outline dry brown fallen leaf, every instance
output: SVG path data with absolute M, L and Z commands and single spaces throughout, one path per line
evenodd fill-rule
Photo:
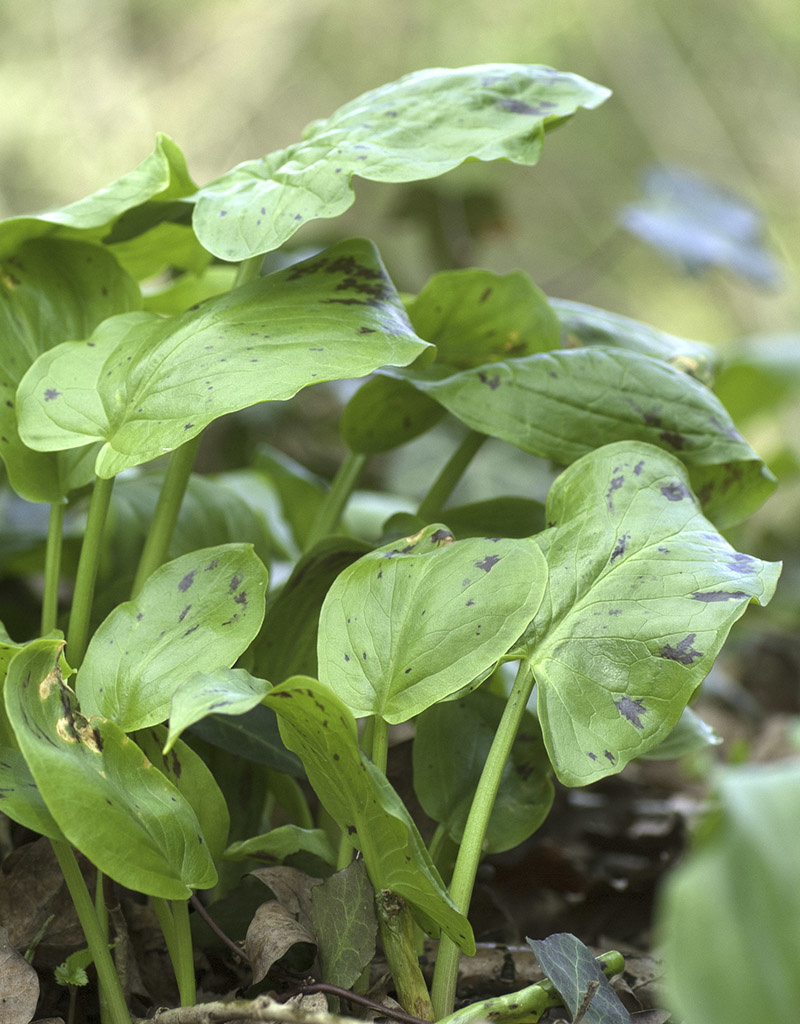
M 39 982 L 35 969 L 9 944 L 8 931 L 5 927 L 0 927 L 0 1024 L 28 1024 L 33 1018 L 39 998 Z

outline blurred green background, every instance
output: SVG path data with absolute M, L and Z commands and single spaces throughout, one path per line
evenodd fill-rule
M 796 0 L 605 0 L 290 0 L 38 0 L 24 4 L 0 0 L 0 217 L 62 205 L 93 191 L 132 168 L 151 151 L 156 131 L 166 131 L 184 149 L 194 179 L 203 184 L 234 165 L 296 141 L 305 125 L 364 91 L 419 68 L 501 61 L 547 64 L 584 75 L 613 89 L 614 96 L 597 111 L 583 112 L 548 140 L 537 168 L 472 164 L 422 186 L 388 186 L 358 181 L 355 207 L 337 221 L 309 223 L 293 238 L 292 247 L 315 246 L 352 233 L 374 238 L 398 287 L 413 291 L 444 266 L 480 265 L 499 272 L 522 268 L 549 294 L 587 302 L 641 319 L 664 330 L 716 343 L 728 365 L 717 387 L 742 431 L 782 480 L 777 493 L 733 539 L 748 551 L 791 560 L 773 613 L 787 627 L 796 623 L 800 597 L 798 506 L 800 447 L 800 8 Z M 690 248 L 677 260 L 624 226 L 642 219 L 644 177 L 656 165 L 700 178 L 679 178 L 678 242 Z M 661 192 L 646 208 L 667 231 L 675 229 L 675 203 Z M 701 255 L 714 242 L 713 259 Z

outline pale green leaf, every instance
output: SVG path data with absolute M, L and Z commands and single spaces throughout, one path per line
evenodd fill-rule
M 230 844 L 225 851 L 225 860 L 235 861 L 253 858 L 273 860 L 280 863 L 290 856 L 300 852 L 312 854 L 328 864 L 335 866 L 337 860 L 338 852 L 333 846 L 327 833 L 322 829 L 305 829 L 293 824 L 289 824 L 274 828 L 264 834 Z
M 77 679 L 76 690 L 85 714 L 107 717 L 127 733 L 162 722 L 169 716 L 171 698 L 179 685 L 198 671 L 231 667 L 257 634 L 263 620 L 267 572 L 248 544 L 228 544 L 193 552 L 163 565 L 150 576 L 135 599 L 118 606 L 97 629 L 89 645 Z
M 549 590 L 519 649 L 529 660 L 538 685 L 538 712 L 548 752 L 560 780 L 568 785 L 584 785 L 621 769 L 629 761 L 658 745 L 674 729 L 689 698 L 708 672 L 731 627 L 753 600 L 766 605 L 774 591 L 781 567 L 735 551 L 702 514 L 681 462 L 659 449 L 642 443 L 621 442 L 598 449 L 577 461 L 558 477 L 547 498 L 546 515 L 551 528 L 536 538 L 547 557 L 549 572 Z
M 488 64 L 456 69 L 438 68 L 415 72 L 354 99 L 326 119 L 313 122 L 305 129 L 303 141 L 261 159 L 244 162 L 200 190 L 194 217 L 194 228 L 201 242 L 220 259 L 237 261 L 278 248 L 309 220 L 342 214 L 354 201 L 351 177 L 394 182 L 413 181 L 439 176 L 471 158 L 486 161 L 504 158 L 520 164 L 535 164 L 540 156 L 544 133 L 582 108 L 595 108 L 609 96 L 609 91 L 579 76 L 536 65 Z
M 530 539 L 474 538 L 457 541 L 445 527 L 430 525 L 416 535 L 374 550 L 343 571 L 330 588 L 321 611 L 317 654 L 320 677 L 346 703 L 355 716 L 378 715 L 393 724 L 410 719 L 434 703 L 448 697 L 487 672 L 504 655 L 535 615 L 544 594 L 547 576 L 545 564 L 535 543 Z
M 109 318 L 88 341 L 63 344 L 41 357 L 28 372 L 19 390 L 20 433 L 27 445 L 43 452 L 77 447 L 104 440 L 95 471 L 105 478 L 181 446 L 216 418 L 262 401 L 287 399 L 309 384 L 367 374 L 383 364 L 407 364 L 426 348 L 410 327 L 401 303 L 371 243 L 357 240 L 344 242 L 300 264 L 245 285 L 172 319 L 141 313 Z
M 163 753 L 168 753 L 182 732 L 190 725 L 211 714 L 226 715 L 241 715 L 259 704 L 272 685 L 264 680 L 253 677 L 245 669 L 220 668 L 210 672 L 199 671 L 192 674 L 174 690 L 169 712 L 169 733 Z

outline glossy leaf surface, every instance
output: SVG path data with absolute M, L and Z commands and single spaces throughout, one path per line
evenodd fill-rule
M 27 374 L 19 392 L 20 433 L 28 446 L 44 451 L 76 448 L 98 440 L 105 442 L 96 462 L 96 473 L 106 478 L 177 448 L 218 417 L 263 401 L 288 399 L 303 387 L 324 381 L 365 375 L 383 364 L 411 362 L 426 346 L 412 331 L 400 301 L 371 243 L 357 240 L 342 243 L 306 261 L 212 299 L 178 317 L 165 319 L 140 312 L 107 320 L 88 341 L 63 344 L 41 357 Z
M 659 744 L 674 729 L 689 698 L 709 670 L 730 629 L 753 599 L 765 605 L 773 594 L 781 567 L 735 551 L 700 511 L 681 462 L 649 445 L 621 442 L 590 453 L 560 474 L 547 497 L 546 515 L 551 528 L 537 537 L 549 563 L 549 587 L 539 613 L 527 631 L 521 647 L 530 661 L 538 686 L 538 712 L 547 749 L 559 779 L 568 785 L 584 785 L 621 769 L 627 762 Z
M 270 687 L 269 683 L 253 676 L 243 669 L 224 668 L 208 673 L 196 672 L 178 686 L 173 693 L 169 714 L 169 734 L 163 751 L 166 755 L 181 733 L 190 725 L 211 714 L 226 715 L 240 715 L 258 705 Z
M 458 700 L 435 705 L 424 712 L 416 721 L 413 751 L 414 789 L 426 814 L 445 826 L 450 837 L 458 844 L 461 840 L 473 797 L 506 703 L 503 697 L 480 689 Z M 519 845 L 537 829 L 549 812 L 554 794 L 550 765 L 535 716 L 526 711 L 509 760 L 505 766 L 482 848 L 487 853 L 499 853 Z
M 147 760 L 141 749 L 112 722 L 98 717 L 87 719 L 79 710 L 73 693 L 62 681 L 58 660 L 64 643 L 53 640 L 36 640 L 21 651 L 11 664 L 5 690 L 6 708 L 24 756 L 47 807 L 66 838 L 102 871 L 127 888 L 168 899 L 187 899 L 192 889 L 213 887 L 217 875 L 195 812 L 174 785 Z
M 740 520 L 756 509 L 775 487 L 774 479 L 746 441 L 740 436 L 723 406 L 707 387 L 663 361 L 619 348 L 590 347 L 573 350 L 541 353 L 447 375 L 437 364 L 427 370 L 389 371 L 411 381 L 472 429 L 503 439 L 529 453 L 565 465 L 603 444 L 629 439 L 652 443 L 676 455 L 690 467 L 694 487 L 710 517 L 724 525 Z
M 168 718 L 173 694 L 180 684 L 198 671 L 231 666 L 255 637 L 263 619 L 267 572 L 248 544 L 230 544 L 197 551 L 167 563 L 150 576 L 136 599 L 118 606 L 102 623 L 91 640 L 77 679 L 76 690 L 85 714 L 109 717 L 126 733 L 156 724 Z
M 451 901 L 414 823 L 400 798 L 382 774 L 359 750 L 355 719 L 342 701 L 324 685 L 308 677 L 295 677 L 275 687 L 264 700 L 279 716 L 281 734 L 287 746 L 301 757 L 311 784 L 325 807 L 363 857 L 374 889 L 390 889 L 408 901 L 419 924 L 430 934 L 437 936 L 441 928 L 468 954 L 474 953 L 474 941 L 469 923 Z
M 16 392 L 21 379 L 38 356 L 68 339 L 87 337 L 104 318 L 140 307 L 141 299 L 138 287 L 102 246 L 64 239 L 41 239 L 24 242 L 0 263 L 0 452 L 12 486 L 22 497 L 32 501 L 52 501 L 62 499 L 68 492 L 91 481 L 94 452 L 60 455 L 30 451 L 18 434 Z
M 233 861 L 254 858 L 263 858 L 281 862 L 290 856 L 299 852 L 310 853 L 332 866 L 336 865 L 337 853 L 324 829 L 304 829 L 296 825 L 290 824 L 277 827 L 264 834 L 230 844 L 225 851 L 225 859 Z
M 470 158 L 484 160 L 507 159 L 520 164 L 536 164 L 541 152 L 544 132 L 582 108 L 598 107 L 609 95 L 609 91 L 578 76 L 535 65 L 491 64 L 453 69 L 438 68 L 415 72 L 363 95 L 344 105 L 327 119 L 315 121 L 305 129 L 303 141 L 258 160 L 246 161 L 200 190 L 194 217 L 195 232 L 203 244 L 217 257 L 235 262 L 277 248 L 311 219 L 341 215 L 354 201 L 351 177 L 397 182 L 420 180 L 442 175 Z
M 63 840 L 63 834 L 50 813 L 45 804 L 23 755 L 17 749 L 2 747 L 0 751 L 0 811 L 12 820 L 51 839 Z
M 719 777 L 717 810 L 698 835 L 693 849 L 665 884 L 659 908 L 659 944 L 663 952 L 668 1003 L 686 1024 L 749 1024 L 754 1020 L 775 1021 L 792 1020 L 800 1003 L 800 976 L 795 955 L 800 947 L 800 889 L 796 883 L 800 867 L 797 824 L 800 819 L 800 769 L 796 760 L 783 763 L 726 769 Z
M 340 574 L 327 594 L 320 617 L 318 656 L 320 678 L 345 702 L 356 717 L 375 714 L 394 724 L 408 720 L 432 704 L 450 696 L 490 669 L 507 651 L 535 615 L 544 594 L 547 574 L 544 561 L 534 541 L 494 538 L 456 541 L 446 528 L 432 524 L 416 535 L 370 552 Z

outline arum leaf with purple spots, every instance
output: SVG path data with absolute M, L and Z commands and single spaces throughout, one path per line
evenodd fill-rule
M 544 594 L 547 576 L 545 562 L 535 542 L 529 539 L 473 538 L 456 541 L 446 527 L 431 525 L 413 536 L 374 550 L 343 571 L 332 585 L 322 606 L 318 638 L 319 678 L 334 690 L 356 716 L 377 715 L 393 724 L 405 721 L 486 675 L 505 654 L 535 615 Z
M 437 937 L 444 930 L 467 955 L 475 954 L 474 934 L 465 916 L 456 909 L 403 802 L 382 773 L 359 749 L 356 722 L 348 708 L 330 689 L 311 677 L 295 676 L 273 688 L 263 702 L 277 712 L 281 736 L 286 746 L 301 758 L 309 780 L 325 808 L 355 848 L 360 850 L 374 890 L 388 889 L 406 899 L 416 920 L 427 933 Z
M 116 607 L 94 633 L 77 677 L 76 690 L 85 714 L 104 715 L 126 732 L 142 729 L 166 720 L 175 690 L 196 672 L 230 668 L 256 636 L 263 620 L 268 572 L 248 544 L 227 544 L 192 552 L 163 565 L 150 576 L 137 597 Z
M 414 72 L 352 100 L 326 119 L 314 121 L 303 132 L 303 141 L 261 159 L 246 161 L 199 190 L 193 222 L 197 237 L 213 254 L 224 260 L 237 261 L 278 248 L 309 220 L 338 216 L 351 206 L 355 198 L 351 182 L 353 175 L 373 181 L 404 182 L 428 179 L 446 173 L 471 158 L 487 161 L 505 158 L 519 164 L 535 165 L 542 151 L 544 133 L 582 108 L 597 108 L 611 92 L 579 76 L 536 65 L 490 64 L 453 69 L 437 68 Z
M 213 672 L 196 672 L 178 686 L 173 693 L 169 714 L 169 731 L 163 753 L 168 753 L 182 732 L 190 725 L 212 714 L 237 716 L 245 713 L 259 704 L 270 688 L 271 683 L 255 677 L 243 669 L 220 668 Z
M 167 899 L 187 899 L 193 890 L 213 887 L 217 879 L 209 845 L 191 803 L 116 724 L 102 717 L 89 718 L 79 708 L 73 692 L 63 681 L 59 665 L 63 641 L 39 639 L 24 647 L 11 663 L 5 687 L 5 705 L 21 751 L 48 810 L 65 837 L 101 871 L 128 889 Z
M 0 261 L 0 452 L 12 487 L 25 499 L 38 502 L 61 501 L 69 492 L 92 481 L 95 450 L 63 454 L 33 452 L 25 445 L 18 431 L 17 386 L 35 359 L 65 340 L 87 337 L 107 317 L 140 307 L 142 299 L 137 285 L 102 246 L 69 239 L 34 239 L 20 244 L 15 252 Z M 51 385 L 41 396 L 48 405 L 60 398 L 57 387 Z
M 735 551 L 702 514 L 682 463 L 662 450 L 646 444 L 621 442 L 600 448 L 578 460 L 556 479 L 547 498 L 546 515 L 551 527 L 536 537 L 549 564 L 549 586 L 540 610 L 517 649 L 529 660 L 538 685 L 538 712 L 547 749 L 559 779 L 567 785 L 584 785 L 622 769 L 630 760 L 657 747 L 675 727 L 691 695 L 707 674 L 731 627 L 752 600 L 765 605 L 774 592 L 781 567 Z
M 98 475 L 108 477 L 177 448 L 218 417 L 266 401 L 287 399 L 310 384 L 365 375 L 385 364 L 407 364 L 429 347 L 413 333 L 399 298 L 370 242 L 362 240 L 343 242 L 310 259 L 219 296 L 179 316 L 166 318 L 142 312 L 107 319 L 87 341 L 62 343 L 39 358 L 25 376 L 18 393 L 19 430 L 26 445 L 39 451 L 69 450 L 103 440 L 95 468 Z
M 723 526 L 750 515 L 774 489 L 775 480 L 749 445 L 739 434 L 724 407 L 708 387 L 662 360 L 619 348 L 592 347 L 535 354 L 451 373 L 437 363 L 418 369 L 382 371 L 408 382 L 437 401 L 470 428 L 504 440 L 529 453 L 565 465 L 604 444 L 622 440 L 637 440 L 657 445 L 681 459 L 689 467 L 690 478 L 708 516 Z

